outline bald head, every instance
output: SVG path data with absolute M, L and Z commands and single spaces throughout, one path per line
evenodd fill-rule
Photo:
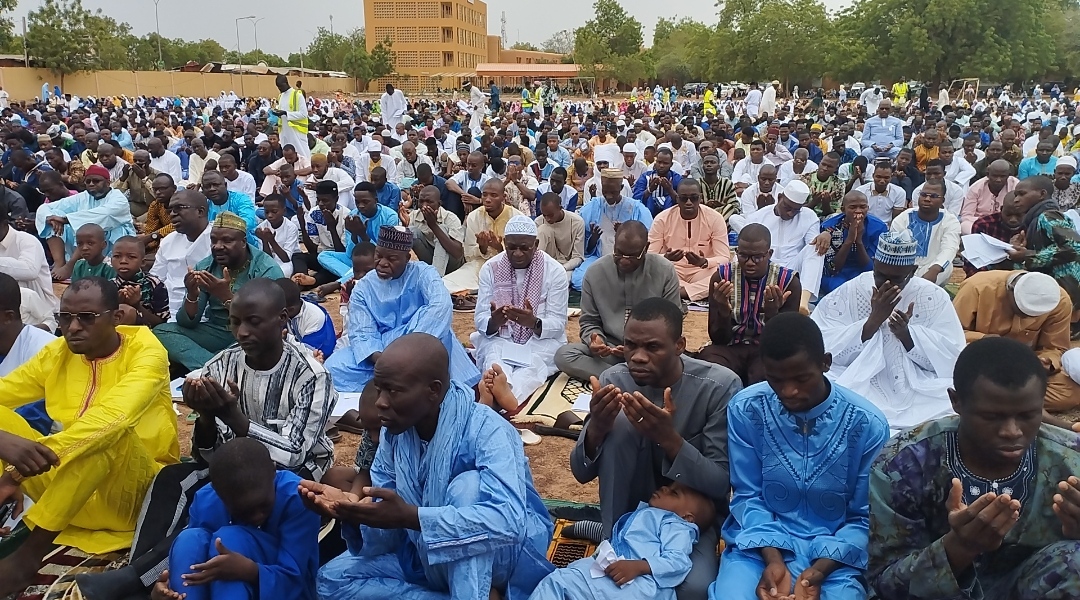
M 284 311 L 286 306 L 286 300 L 284 291 L 275 281 L 267 278 L 255 278 L 244 284 L 237 292 L 231 306 L 244 305 L 258 307 L 259 313 L 265 314 L 265 318 L 270 319 Z
M 488 192 L 501 194 L 505 192 L 505 185 L 504 181 L 494 178 L 492 178 L 484 184 L 483 189 L 484 192 Z
M 178 189 L 173 195 L 171 201 L 180 204 L 190 206 L 195 209 L 202 208 L 205 212 L 208 208 L 208 200 L 201 192 L 184 188 L 185 189 Z
M 988 175 L 991 174 L 1003 177 L 1007 177 L 1011 174 L 1012 166 L 1010 162 L 1004 159 L 998 159 L 990 164 L 987 170 Z
M 632 244 L 637 244 L 648 239 L 648 230 L 641 221 L 632 220 L 622 223 L 619 227 L 616 233 L 616 244 L 620 240 L 624 240 Z
M 752 223 L 744 226 L 740 231 L 738 236 L 738 240 L 740 244 L 744 242 L 763 242 L 767 245 L 771 245 L 771 232 L 766 226 L 756 223 Z
M 409 379 L 426 382 L 435 381 L 449 382 L 449 358 L 446 348 L 439 339 L 425 333 L 411 333 L 397 339 L 387 346 L 378 360 L 375 370 L 399 373 Z M 422 361 L 416 357 L 425 357 Z

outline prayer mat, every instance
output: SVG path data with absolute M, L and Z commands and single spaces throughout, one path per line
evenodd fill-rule
M 568 308 L 580 308 L 581 304 L 581 292 L 576 290 L 570 289 L 568 295 Z
M 74 580 L 75 576 L 84 573 L 97 573 L 120 568 L 127 563 L 127 550 L 98 555 L 89 555 L 71 546 L 61 546 L 46 556 L 33 584 L 20 594 L 9 597 L 9 600 L 82 600 L 82 596 Z
M 564 530 L 570 527 L 575 522 L 564 519 L 557 519 L 555 523 L 554 534 L 547 553 L 547 558 L 556 568 L 564 568 L 572 562 L 592 555 L 596 549 L 596 545 L 589 540 L 571 538 L 564 535 Z
M 517 424 L 537 424 L 549 427 L 554 426 L 557 418 L 563 413 L 570 410 L 580 394 L 591 394 L 591 389 L 588 383 L 573 379 L 560 372 L 551 378 L 529 398 L 525 405 L 525 409 L 521 411 L 510 420 Z M 582 418 L 586 417 L 584 413 L 577 413 Z

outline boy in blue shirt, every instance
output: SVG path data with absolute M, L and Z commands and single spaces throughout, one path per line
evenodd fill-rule
M 236 600 L 254 598 L 282 600 L 314 600 L 318 555 L 319 516 L 305 508 L 298 492 L 300 477 L 288 471 L 277 471 L 265 445 L 251 438 L 239 437 L 224 444 L 215 453 L 210 465 L 210 484 L 197 492 L 191 507 L 189 525 L 176 538 L 169 555 L 169 568 L 151 591 L 152 600 Z

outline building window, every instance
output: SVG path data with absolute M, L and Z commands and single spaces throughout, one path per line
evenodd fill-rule
M 390 2 L 375 2 L 373 6 L 373 16 L 377 19 L 394 19 L 394 4 Z
M 420 2 L 418 5 L 418 17 L 422 19 L 435 19 L 439 18 L 440 12 L 440 5 L 436 2 Z
M 453 17 L 453 5 L 449 2 L 442 2 L 441 5 L 443 18 L 448 19 Z
M 443 52 L 443 66 L 454 66 L 454 52 Z

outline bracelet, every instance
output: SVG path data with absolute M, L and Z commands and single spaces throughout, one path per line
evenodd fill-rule
M 194 300 L 189 298 L 185 296 L 185 303 L 190 304 L 197 304 L 198 302 L 198 298 L 194 299 Z
M 14 465 L 8 464 L 4 469 L 4 473 L 12 478 L 15 483 L 21 483 L 24 479 L 23 475 L 16 469 Z

